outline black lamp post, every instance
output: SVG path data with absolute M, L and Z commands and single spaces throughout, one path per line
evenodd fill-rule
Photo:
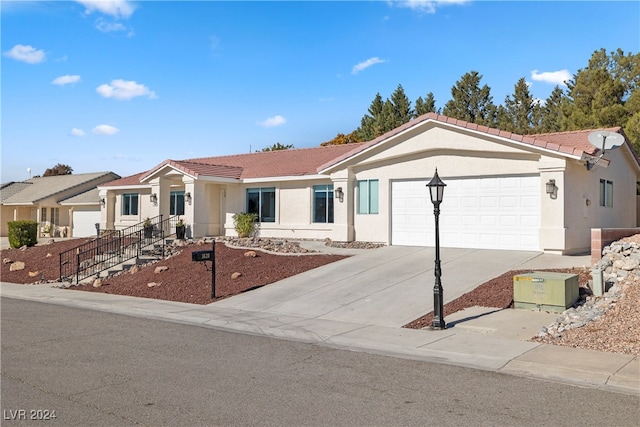
M 434 206 L 435 226 L 435 269 L 434 302 L 434 313 L 432 329 L 446 329 L 446 324 L 444 320 L 443 299 L 443 290 L 441 282 L 440 246 L 439 239 L 439 224 L 440 204 L 443 199 L 444 187 L 447 185 L 439 178 L 436 167 L 435 174 L 432 179 L 427 185 L 430 191 L 431 200 Z

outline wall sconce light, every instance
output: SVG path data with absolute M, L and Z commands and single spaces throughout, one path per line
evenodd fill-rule
M 344 194 L 342 187 L 337 187 L 335 190 L 335 197 L 339 199 L 340 202 L 343 202 Z
M 190 205 L 191 205 L 192 201 L 192 197 L 190 192 L 186 192 L 184 196 L 186 202 Z
M 557 197 L 557 191 L 558 189 L 555 184 L 555 179 L 549 179 L 549 180 L 546 184 L 546 193 L 549 194 L 550 198 L 552 199 L 556 199 Z
M 106 205 L 106 200 L 105 198 L 101 198 L 100 202 L 102 207 L 105 207 Z
M 150 200 L 154 205 L 157 204 L 157 195 L 156 193 L 152 193 L 150 196 Z

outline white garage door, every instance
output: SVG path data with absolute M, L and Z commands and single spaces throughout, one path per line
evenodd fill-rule
M 100 211 L 73 211 L 73 224 L 72 237 L 92 237 L 96 236 L 96 231 L 95 224 L 100 222 Z
M 463 179 L 443 179 L 446 184 L 443 201 L 440 207 L 440 244 L 444 247 L 521 250 L 539 251 L 540 204 L 540 176 L 506 177 Z M 435 246 L 435 231 L 433 207 L 426 184 L 430 181 L 426 180 L 398 181 L 392 182 L 392 237 L 391 241 L 392 245 Z

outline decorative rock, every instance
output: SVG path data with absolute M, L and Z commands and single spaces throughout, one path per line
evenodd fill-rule
M 253 258 L 257 257 L 257 253 L 254 251 L 248 251 L 244 253 L 244 256 L 247 257 L 253 257 Z
M 51 253 L 47 253 L 46 256 L 47 258 L 52 257 L 52 254 Z
M 12 260 L 8 258 L 5 258 L 2 260 L 3 264 L 9 264 L 14 262 Z
M 550 336 L 556 338 L 561 337 L 563 332 L 570 329 L 582 327 L 592 321 L 600 319 L 604 313 L 615 306 L 617 301 L 625 290 L 625 284 L 627 280 L 631 280 L 634 276 L 640 276 L 640 246 L 633 242 L 615 242 L 603 249 L 603 258 L 595 265 L 603 271 L 603 278 L 606 283 L 604 295 L 598 297 L 590 295 L 583 299 L 579 299 L 574 307 L 569 308 L 556 318 L 556 322 L 540 330 L 538 337 Z
M 155 268 L 154 273 L 158 274 L 159 273 L 166 271 L 170 268 L 166 266 L 159 266 Z
M 129 271 L 130 271 L 130 274 L 134 274 L 138 272 L 140 269 L 138 265 L 134 265 Z
M 28 275 L 31 277 L 35 277 L 41 274 L 40 273 L 39 271 L 31 272 L 32 271 L 28 272 Z
M 235 280 L 242 276 L 243 275 L 239 272 L 235 272 L 231 275 L 231 279 L 234 280 Z
M 161 283 L 151 282 L 146 285 L 150 288 L 155 287 L 157 287 L 161 285 Z
M 25 263 L 21 261 L 17 261 L 10 264 L 10 271 L 15 271 L 24 270 L 25 266 Z
M 96 288 L 102 287 L 102 279 L 98 278 L 96 279 L 95 279 L 92 286 L 95 288 Z
M 26 251 L 27 247 L 27 245 L 24 245 L 18 249 L 21 251 Z

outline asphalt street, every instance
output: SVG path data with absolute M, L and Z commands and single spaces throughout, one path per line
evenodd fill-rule
M 2 351 L 1 380 L 2 425 L 120 426 L 133 425 L 163 426 L 256 425 L 486 425 L 523 426 L 636 425 L 640 415 L 638 397 L 473 369 L 336 349 L 324 346 L 231 332 L 158 320 L 146 319 L 56 305 L 2 298 L 0 307 Z M 55 413 L 55 418 L 46 421 L 40 420 Z

